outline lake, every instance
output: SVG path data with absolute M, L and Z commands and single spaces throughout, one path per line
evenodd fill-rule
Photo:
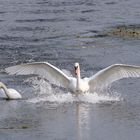
M 119 25 L 136 25 L 140 24 L 140 0 L 134 0 L 70 0 L 72 1 L 64 0 L 0 0 L 0 78 L 7 86 L 15 89 L 20 92 L 23 97 L 23 100 L 15 100 L 11 101 L 3 100 L 4 95 L 1 92 L 0 99 L 0 137 L 4 140 L 29 140 L 94 140 L 138 140 L 140 136 L 140 79 L 125 79 L 115 82 L 105 93 L 93 93 L 81 95 L 77 97 L 63 89 L 53 86 L 45 80 L 39 77 L 27 76 L 11 76 L 4 72 L 4 68 L 22 63 L 46 61 L 56 66 L 61 69 L 64 69 L 73 74 L 73 66 L 75 62 L 79 62 L 81 66 L 81 77 L 88 77 L 94 74 L 100 70 L 110 65 L 117 63 L 121 63 L 135 65 L 140 65 L 140 40 L 137 38 L 125 38 L 117 36 L 107 36 L 102 33 L 106 30 Z

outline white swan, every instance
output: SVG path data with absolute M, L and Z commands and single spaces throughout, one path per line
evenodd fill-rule
M 107 86 L 115 81 L 123 78 L 134 77 L 140 77 L 140 66 L 136 66 L 121 64 L 115 64 L 108 67 L 98 72 L 94 75 L 92 77 L 81 79 L 79 63 L 75 63 L 74 67 L 75 69 L 75 73 L 76 77 L 72 77 L 68 76 L 59 69 L 56 67 L 47 62 L 33 62 L 35 63 L 20 64 L 22 65 L 13 66 L 5 69 L 9 74 L 24 75 L 33 74 L 42 76 L 46 79 L 50 81 L 52 83 L 54 83 L 59 86 L 70 89 L 70 91 L 75 92 L 85 92 L 90 91 L 88 92 L 93 92 L 97 89 L 99 89 Z
M 1 82 L 0 83 L 0 88 L 2 88 L 4 92 L 7 97 L 7 99 L 11 99 L 9 100 L 13 99 L 11 100 L 16 99 L 20 99 L 23 97 L 19 94 L 21 93 L 18 93 L 15 89 L 9 88 L 7 88 L 5 84 Z

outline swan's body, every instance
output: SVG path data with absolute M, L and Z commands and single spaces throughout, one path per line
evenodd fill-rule
M 131 77 L 140 77 L 140 66 L 135 66 L 122 64 L 118 64 L 112 65 L 98 72 L 94 75 L 92 77 L 81 79 L 79 63 L 75 63 L 75 73 L 76 77 L 72 77 L 68 76 L 59 69 L 56 67 L 47 62 L 33 62 L 35 63 L 31 63 L 23 64 L 6 68 L 6 72 L 10 73 L 8 74 L 24 75 L 33 74 L 42 76 L 46 79 L 53 83 L 54 83 L 59 86 L 61 86 L 68 89 L 73 92 L 88 92 L 86 91 L 92 92 L 96 90 L 94 89 L 99 89 L 105 87 L 106 87 L 115 81 L 121 79 Z
M 19 92 L 18 93 L 15 89 L 9 88 L 7 88 L 6 85 L 1 82 L 0 83 L 0 88 L 2 88 L 4 92 L 7 97 L 7 99 L 21 99 L 22 97 Z

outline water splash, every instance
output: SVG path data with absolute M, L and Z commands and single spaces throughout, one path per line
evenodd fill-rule
M 57 103 L 71 103 L 75 102 L 82 103 L 80 102 L 85 103 L 91 103 L 95 104 L 93 103 L 109 102 L 116 102 L 121 100 L 121 98 L 120 97 L 116 97 L 102 96 L 104 95 L 100 96 L 96 93 L 89 93 L 81 94 L 77 96 L 74 95 L 70 93 L 59 93 L 57 94 L 53 94 L 49 96 L 40 96 L 39 98 L 39 96 L 28 100 L 29 102 L 34 103 L 46 102 Z
M 120 94 L 113 95 L 115 94 L 103 94 L 97 92 L 91 93 L 87 93 L 76 95 L 69 92 L 66 92 L 62 90 L 61 89 L 56 87 L 52 87 L 51 84 L 46 81 L 45 80 L 38 77 L 32 77 L 34 78 L 29 78 L 27 81 L 31 83 L 34 89 L 34 93 L 36 94 L 34 98 L 28 100 L 28 102 L 35 103 L 49 102 L 54 103 L 60 103 L 58 104 L 65 103 L 71 103 L 76 102 L 81 103 L 92 103 L 109 102 L 116 102 L 121 100 L 122 98 L 118 95 Z

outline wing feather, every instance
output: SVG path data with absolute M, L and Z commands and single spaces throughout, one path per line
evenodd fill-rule
M 70 79 L 70 77 L 69 77 L 59 69 L 56 67 L 47 62 L 33 62 L 35 63 L 30 63 L 18 65 L 6 68 L 5 71 L 11 75 L 15 74 L 16 75 L 30 75 L 28 74 L 38 75 L 50 81 L 50 82 L 59 86 L 66 87 L 68 86 Z
M 90 86 L 90 89 L 91 91 L 97 89 L 106 87 L 112 83 L 116 81 L 124 78 L 135 77 L 140 77 L 140 66 L 129 65 L 119 64 L 114 64 L 116 65 L 112 65 L 98 72 L 93 76 L 88 79 L 88 82 Z

